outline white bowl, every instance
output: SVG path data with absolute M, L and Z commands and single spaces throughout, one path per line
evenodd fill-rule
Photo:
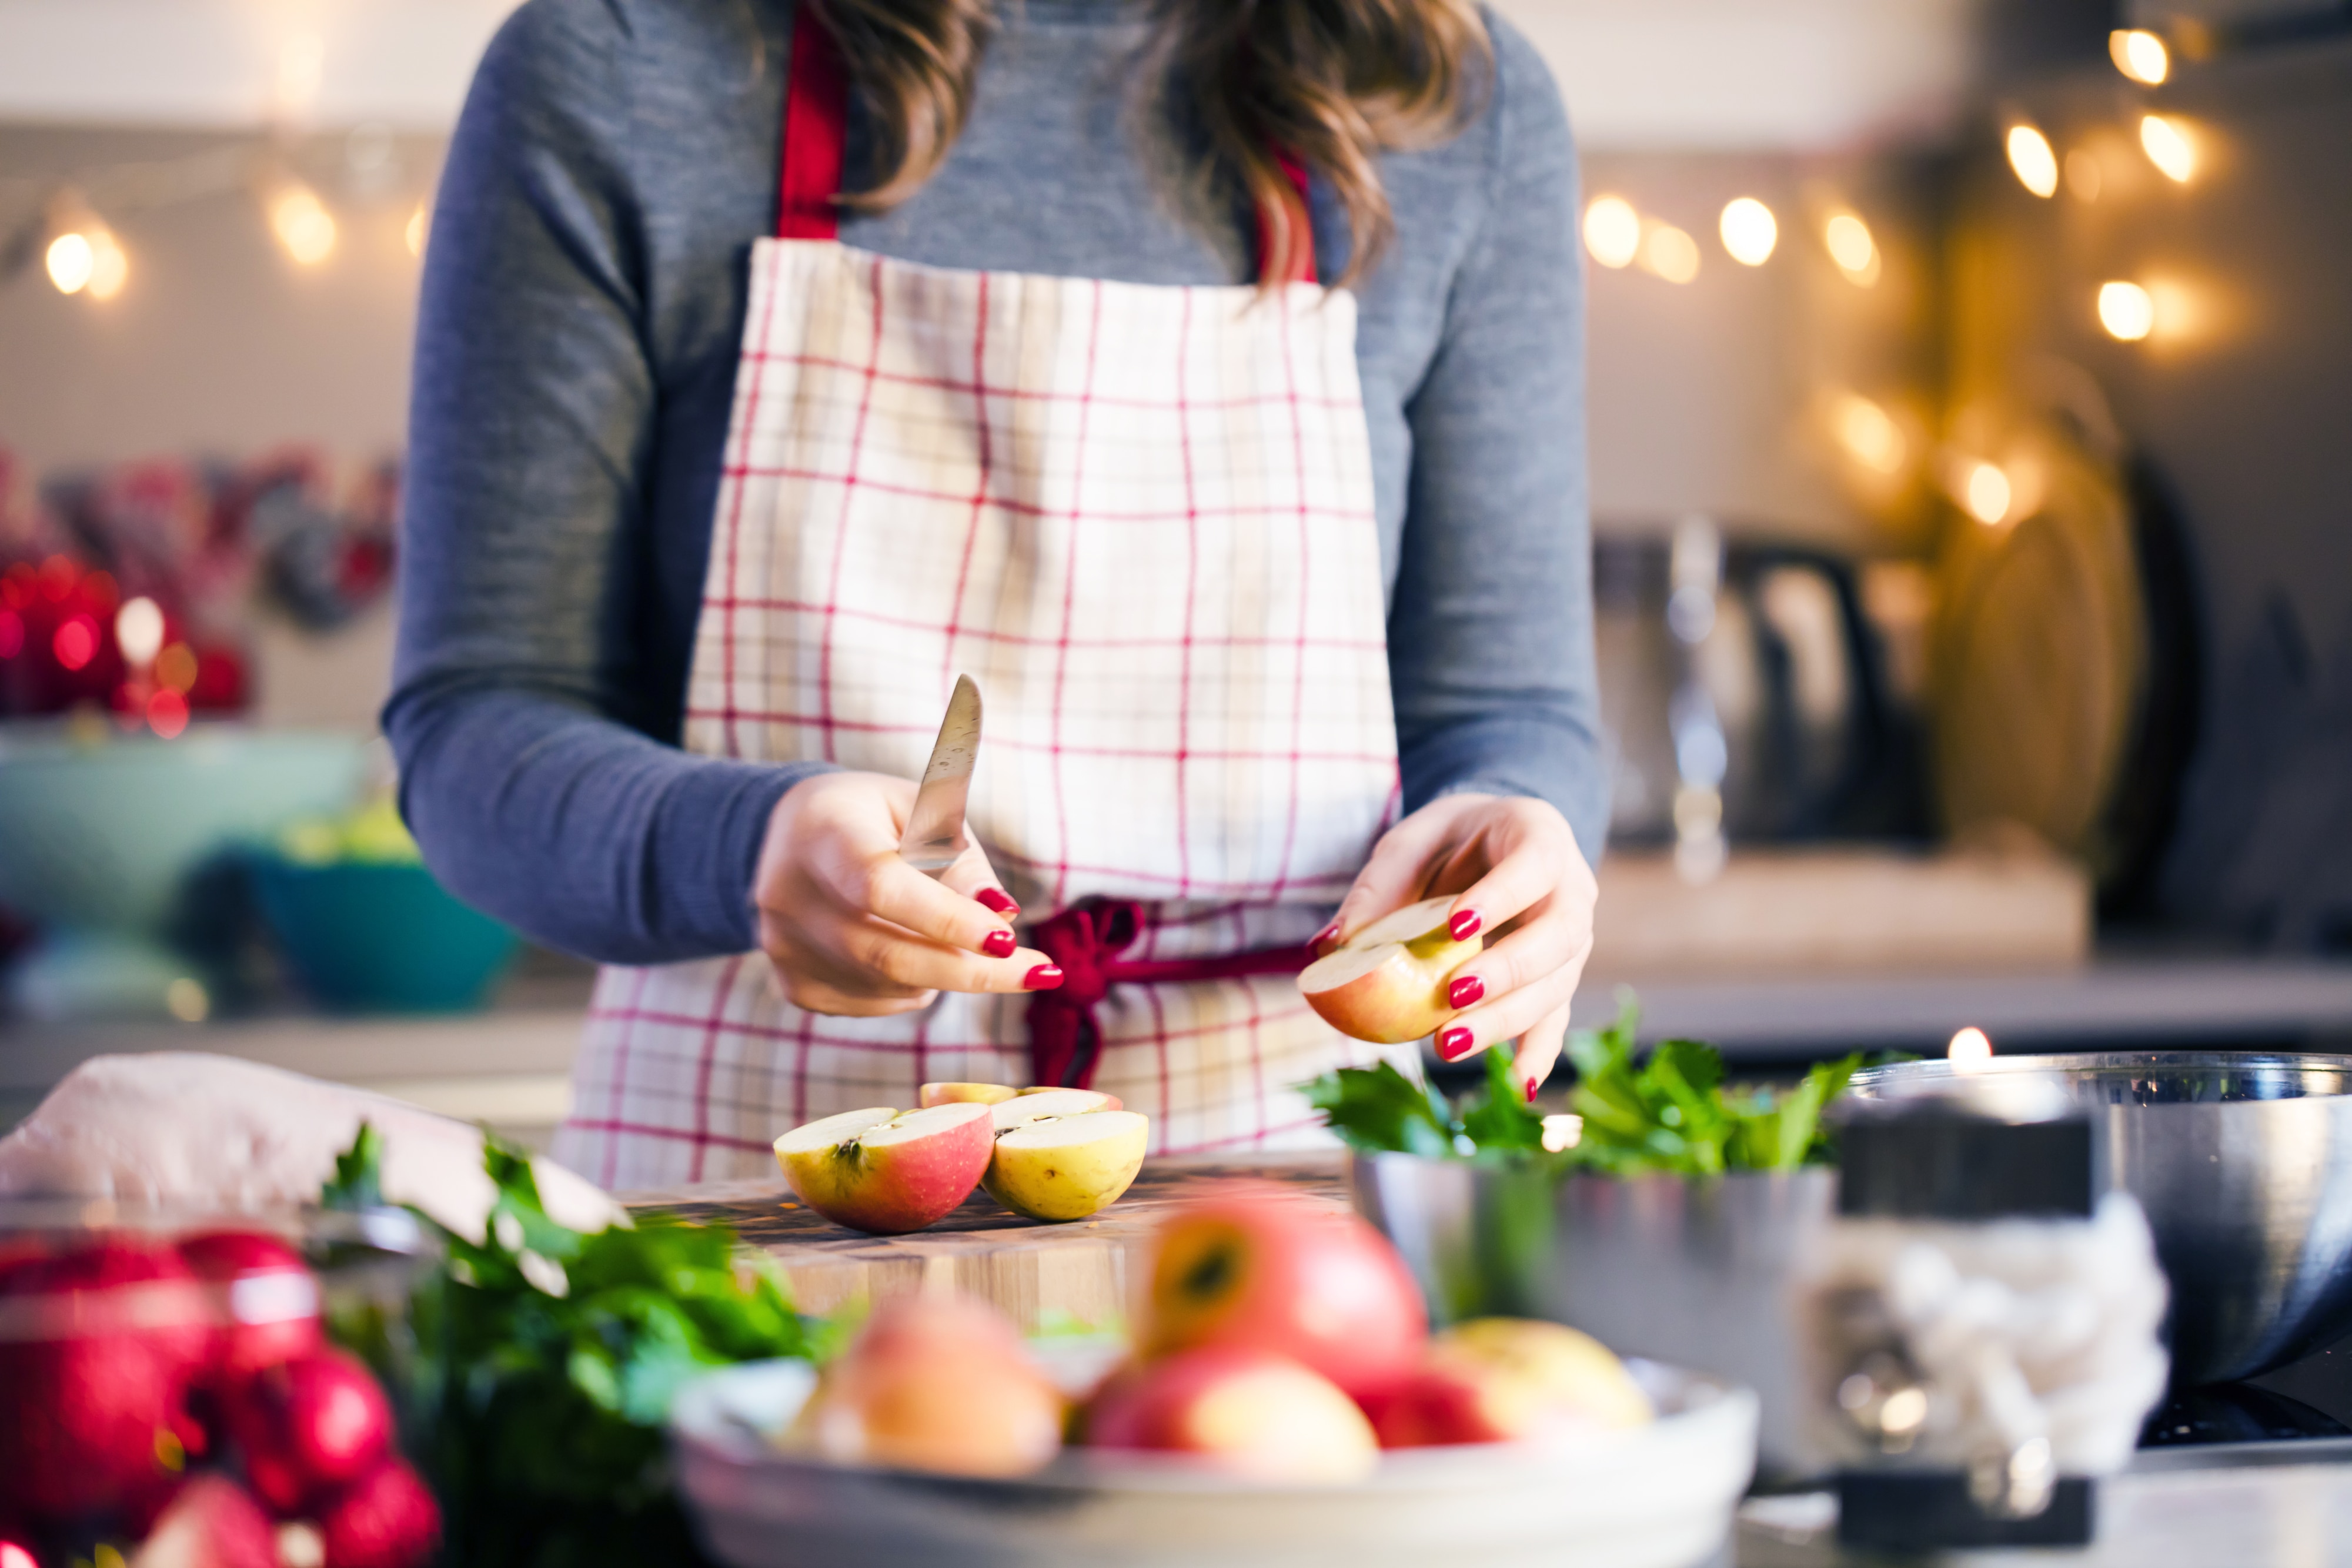
M 1473 1562 L 1486 1568 L 1692 1568 L 1721 1549 L 1754 1464 L 1758 1406 L 1750 1392 L 1654 1363 L 1628 1363 L 1661 1411 L 1654 1424 L 1567 1445 L 1486 1445 L 1389 1452 L 1370 1480 L 1344 1486 L 1258 1485 L 1206 1473 L 1180 1460 L 1069 1451 L 1034 1476 L 986 1480 L 831 1463 L 778 1450 L 765 1435 L 783 1428 L 813 1386 L 814 1375 L 802 1363 L 761 1363 L 717 1373 L 681 1392 L 670 1421 L 679 1488 L 710 1555 L 733 1568 L 930 1568 L 948 1563 L 981 1568 L 1381 1568 Z

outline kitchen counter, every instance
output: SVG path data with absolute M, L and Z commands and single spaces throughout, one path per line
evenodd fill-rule
M 2168 1454 L 2158 1466 L 2108 1479 L 2100 1489 L 2098 1537 L 2088 1548 L 1979 1551 L 1948 1553 L 1927 1560 L 1948 1568 L 2352 1568 L 2352 1462 L 2221 1464 L 2184 1469 Z M 1877 1568 L 1890 1560 L 1840 1552 L 1834 1545 L 1835 1500 L 1828 1492 L 1750 1500 L 1741 1510 L 1729 1563 L 1735 1568 Z

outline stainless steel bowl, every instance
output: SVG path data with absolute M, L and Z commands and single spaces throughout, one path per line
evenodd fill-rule
M 1810 1234 L 1830 1218 L 1835 1172 L 1737 1173 L 1708 1182 L 1663 1176 L 1622 1179 L 1577 1176 L 1557 1183 L 1536 1171 L 1386 1154 L 1354 1156 L 1350 1174 L 1356 1207 L 1399 1248 L 1441 1322 L 1493 1313 L 1545 1317 L 1581 1329 L 1620 1354 L 1694 1366 L 1754 1388 L 1759 1396 L 1761 1469 L 1774 1479 L 1810 1474 L 1821 1468 L 1799 1401 L 1797 1343 L 1788 1312 L 1790 1273 Z
M 2001 1112 L 2038 1114 L 2062 1102 L 2092 1109 L 2110 1182 L 2135 1196 L 2147 1215 L 2172 1291 L 2171 1342 L 2176 1385 L 2232 1381 L 2272 1370 L 2352 1331 L 2352 1056 L 2159 1051 L 2001 1057 L 1973 1064 L 1918 1061 L 1858 1074 L 1854 1092 L 1874 1098 L 1955 1095 Z

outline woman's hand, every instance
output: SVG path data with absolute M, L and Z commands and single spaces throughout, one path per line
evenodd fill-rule
M 1570 1003 L 1592 946 L 1596 881 L 1563 816 L 1550 804 L 1532 799 L 1460 794 L 1441 798 L 1411 815 L 1383 836 L 1322 940 L 1340 940 L 1384 915 L 1423 898 L 1455 894 L 1450 925 L 1458 938 L 1483 929 L 1490 938 L 1485 951 L 1454 972 L 1448 984 L 1454 1016 L 1437 1033 L 1438 1054 L 1450 1062 L 1501 1040 L 1519 1040 L 1512 1074 L 1531 1102 L 1558 1059 L 1569 1023 Z
M 789 788 L 772 813 L 754 880 L 761 946 L 778 971 L 786 1000 L 808 1011 L 842 1016 L 882 1016 L 919 1009 L 940 991 L 1017 992 L 1058 987 L 1063 975 L 1041 952 L 1019 947 L 1009 922 L 1019 908 L 1003 890 L 976 843 L 937 880 L 908 865 L 896 852 L 918 788 L 907 780 L 869 773 L 844 772 L 815 775 Z

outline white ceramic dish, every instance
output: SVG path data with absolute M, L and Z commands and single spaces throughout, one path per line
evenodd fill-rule
M 1751 1392 L 1654 1363 L 1629 1363 L 1662 1412 L 1653 1426 L 1565 1446 L 1471 1446 L 1388 1453 L 1370 1481 L 1340 1487 L 1252 1486 L 1176 1460 L 1067 1452 L 1045 1471 L 1013 1480 L 982 1480 L 828 1463 L 777 1450 L 765 1435 L 787 1425 L 814 1381 L 800 1363 L 757 1364 L 713 1375 L 682 1392 L 670 1420 L 679 1487 L 710 1554 L 731 1568 L 932 1568 L 948 1563 L 977 1568 L 1430 1568 L 1431 1563 L 1472 1563 L 1493 1568 L 1693 1568 L 1719 1552 L 1754 1465 L 1758 1406 Z

